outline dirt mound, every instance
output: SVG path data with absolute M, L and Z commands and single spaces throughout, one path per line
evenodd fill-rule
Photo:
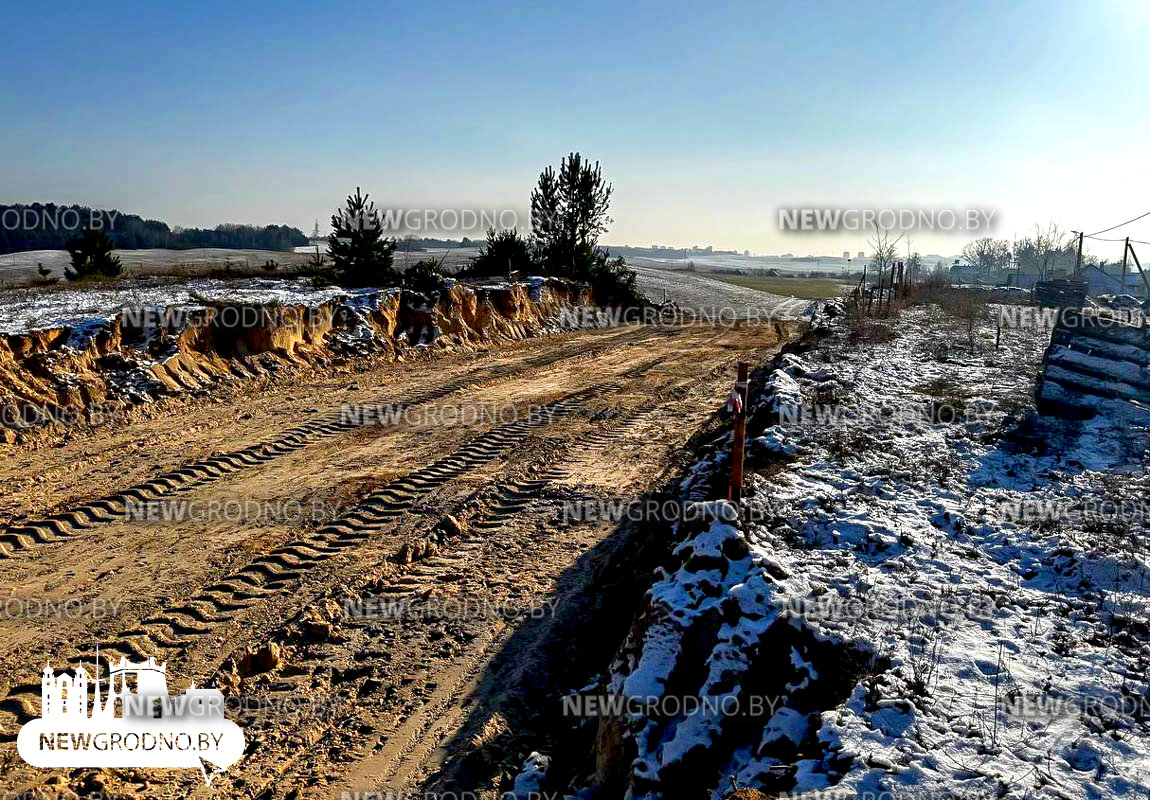
M 561 313 L 572 308 L 594 306 L 590 288 L 554 279 L 476 289 L 456 283 L 435 300 L 396 289 L 337 297 L 318 304 L 281 302 L 254 304 L 213 300 L 164 307 L 126 308 L 115 315 L 52 328 L 9 334 L 0 339 L 0 443 L 32 441 L 50 430 L 127 420 L 164 397 L 210 395 L 221 384 L 347 365 L 351 359 L 421 357 L 438 350 L 485 346 L 497 341 L 520 339 L 570 327 L 573 318 L 598 320 L 598 315 Z

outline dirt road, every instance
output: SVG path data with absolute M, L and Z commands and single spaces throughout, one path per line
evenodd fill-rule
M 538 649 L 562 630 L 596 619 L 594 584 L 616 549 L 619 524 L 599 520 L 597 501 L 641 497 L 676 469 L 689 436 L 707 422 L 726 395 L 737 359 L 762 359 L 787 332 L 775 325 L 737 327 L 625 327 L 522 342 L 481 354 L 453 354 L 422 364 L 399 363 L 182 410 L 179 417 L 146 422 L 11 458 L 0 469 L 3 496 L 0 577 L 6 592 L 0 647 L 0 784 L 11 790 L 43 785 L 145 797 L 339 797 L 341 791 L 408 790 L 427 785 L 497 786 L 517 759 L 510 731 L 529 716 L 524 697 L 557 680 Z M 12 758 L 18 726 L 39 712 L 40 670 L 91 665 L 98 645 L 101 658 L 164 661 L 172 695 L 194 682 L 223 689 L 230 717 L 246 729 L 246 757 L 206 787 L 196 771 L 120 770 L 37 771 Z

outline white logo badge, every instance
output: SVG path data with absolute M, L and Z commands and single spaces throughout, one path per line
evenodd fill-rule
M 206 784 L 241 758 L 246 744 L 242 728 L 224 717 L 224 698 L 220 690 L 189 687 L 181 696 L 169 697 L 166 678 L 166 662 L 158 665 L 153 657 L 142 663 L 108 661 L 108 686 L 102 699 L 97 655 L 96 674 L 92 679 L 81 665 L 73 675 L 55 674 L 49 664 L 43 670 L 41 717 L 25 724 L 18 735 L 17 750 L 26 763 L 39 767 L 87 767 L 200 768 Z M 94 698 L 89 708 L 89 679 L 94 683 Z

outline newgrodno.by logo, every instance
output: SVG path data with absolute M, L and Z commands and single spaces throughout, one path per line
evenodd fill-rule
M 206 783 L 238 761 L 245 749 L 243 730 L 224 716 L 224 698 L 219 690 L 190 687 L 180 696 L 169 697 L 166 678 L 166 663 L 158 665 L 153 657 L 142 663 L 127 662 L 122 656 L 117 664 L 108 660 L 108 686 L 102 698 L 97 657 L 93 699 L 89 707 L 89 675 L 81 665 L 73 675 L 56 675 L 48 664 L 43 670 L 41 717 L 24 724 L 17 738 L 18 753 L 27 762 L 36 767 L 155 768 L 199 768 Z

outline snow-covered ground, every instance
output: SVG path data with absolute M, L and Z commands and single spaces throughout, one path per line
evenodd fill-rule
M 177 269 L 193 273 L 197 271 L 230 267 L 237 270 L 246 269 L 258 270 L 266 261 L 273 260 L 282 266 L 304 264 L 314 248 L 299 248 L 293 252 L 247 249 L 213 248 L 196 248 L 183 250 L 155 249 L 113 250 L 113 254 L 121 259 L 125 274 L 129 275 L 143 271 L 164 272 Z M 65 250 L 37 250 L 0 254 L 0 280 L 9 281 L 39 278 L 38 270 L 41 266 L 58 279 L 63 279 L 65 270 L 70 264 L 70 254 Z
M 96 319 L 107 319 L 127 308 L 160 308 L 179 305 L 196 305 L 195 295 L 212 300 L 255 303 L 281 302 L 286 304 L 317 305 L 335 297 L 348 294 L 347 290 L 336 287 L 317 289 L 306 279 L 266 279 L 258 278 L 236 281 L 197 278 L 180 281 L 157 279 L 142 279 L 103 289 L 17 289 L 0 292 L 0 333 L 16 333 L 35 329 L 81 325 Z
M 637 755 L 631 766 L 631 797 L 673 798 L 672 786 L 707 769 L 713 798 L 726 797 L 734 787 L 763 787 L 769 796 L 922 798 L 969 797 L 1146 798 L 1150 792 L 1150 563 L 1145 548 L 1150 495 L 1146 471 L 1147 431 L 1129 423 L 1120 404 L 1084 424 L 1033 416 L 1030 395 L 1048 331 L 1007 329 L 997 350 L 992 330 L 982 330 L 972 355 L 965 329 L 934 307 L 905 312 L 891 341 L 851 346 L 840 324 L 814 351 L 781 355 L 762 388 L 758 419 L 782 414 L 750 432 L 750 482 L 741 522 L 713 521 L 676 545 L 678 568 L 655 581 L 641 641 L 628 641 L 613 665 L 607 691 L 644 700 L 689 688 L 713 702 L 680 716 L 632 718 Z M 746 728 L 716 710 L 726 698 L 748 707 L 765 688 L 767 713 Z M 726 447 L 718 447 L 683 484 L 685 496 L 705 497 L 704 478 L 723 468 Z
M 194 297 L 255 303 L 279 302 L 287 304 L 315 305 L 350 292 L 336 287 L 315 289 L 306 278 L 290 279 L 252 278 L 226 281 L 207 278 L 176 279 L 157 277 L 129 279 L 108 288 L 71 289 L 66 286 L 0 290 L 0 333 L 6 334 L 67 325 L 75 327 L 96 319 L 106 319 L 126 308 L 156 308 L 175 305 L 196 304 Z M 651 298 L 661 301 L 664 287 L 668 289 L 669 298 L 684 308 L 697 310 L 697 318 L 684 311 L 682 320 L 689 322 L 695 319 L 725 321 L 750 317 L 758 320 L 795 318 L 811 304 L 809 300 L 787 298 L 687 273 L 638 268 L 639 286 Z
M 781 319 L 795 319 L 811 304 L 809 300 L 782 296 L 734 285 L 695 273 L 672 271 L 650 267 L 634 266 L 638 287 L 654 302 L 663 302 L 665 291 L 667 300 L 683 308 L 692 310 L 705 319 Z

